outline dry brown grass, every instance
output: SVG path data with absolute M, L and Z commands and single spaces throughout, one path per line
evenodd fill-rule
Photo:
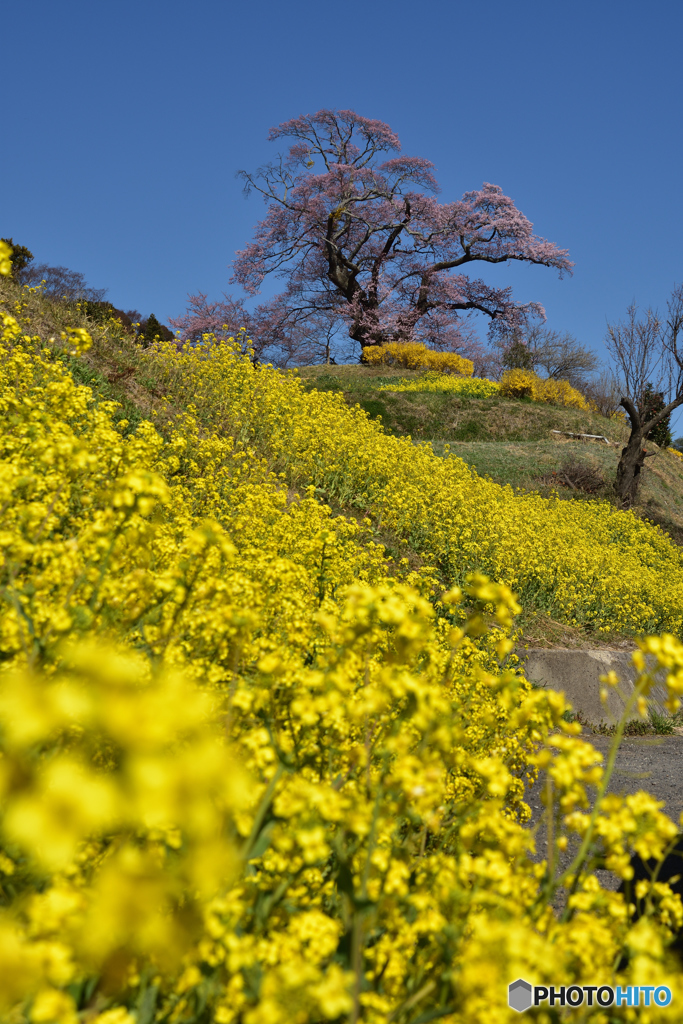
M 557 648 L 579 649 L 636 650 L 636 644 L 633 638 L 626 638 L 619 634 L 598 634 L 581 626 L 574 627 L 555 620 L 543 613 L 525 612 L 517 625 L 524 637 L 519 643 L 520 648 L 536 649 Z
M 606 484 L 605 476 L 595 467 L 579 460 L 574 456 L 570 456 L 555 470 L 538 478 L 548 485 L 552 486 L 563 485 L 567 486 L 573 490 L 588 494 L 594 495 L 603 490 Z

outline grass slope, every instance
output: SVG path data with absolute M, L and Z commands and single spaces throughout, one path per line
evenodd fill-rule
M 299 372 L 307 387 L 319 390 L 342 392 L 351 405 L 357 403 L 373 417 L 381 416 L 386 431 L 399 435 L 411 434 L 414 439 L 445 442 L 500 441 L 530 441 L 547 439 L 550 429 L 603 434 L 608 430 L 610 439 L 624 442 L 629 432 L 623 423 L 579 410 L 493 396 L 484 400 L 455 394 L 422 393 L 416 392 L 394 393 L 378 390 L 382 384 L 395 384 L 399 378 L 418 378 L 422 374 L 418 371 L 396 370 L 392 368 L 352 366 L 322 366 L 301 368 Z
M 397 436 L 411 435 L 415 441 L 430 441 L 436 453 L 442 453 L 446 445 L 480 474 L 499 483 L 547 495 L 554 491 L 565 500 L 613 500 L 612 488 L 621 449 L 630 433 L 625 422 L 570 408 L 497 397 L 478 399 L 451 394 L 419 393 L 393 393 L 378 390 L 381 385 L 395 383 L 397 379 L 420 377 L 420 372 L 356 365 L 330 366 L 303 367 L 299 372 L 308 388 L 342 392 L 349 404 L 358 404 L 374 418 L 380 418 L 386 431 Z M 651 443 L 647 446 L 655 455 L 647 460 L 643 474 L 637 514 L 661 526 L 677 543 L 683 543 L 683 460 Z M 555 434 L 553 430 L 606 436 L 612 443 L 578 440 Z M 593 472 L 589 490 L 572 484 L 578 466 Z

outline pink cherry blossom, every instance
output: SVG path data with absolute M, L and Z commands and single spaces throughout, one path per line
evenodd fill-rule
M 289 151 L 254 174 L 242 173 L 246 192 L 259 191 L 267 206 L 266 217 L 257 224 L 253 240 L 236 257 L 232 279 L 250 295 L 257 294 L 268 274 L 281 278 L 285 289 L 274 299 L 257 307 L 250 319 L 252 332 L 260 349 L 280 349 L 282 360 L 316 358 L 315 332 L 344 332 L 362 348 L 389 340 L 418 341 L 484 358 L 469 316 L 477 311 L 490 319 L 489 336 L 500 344 L 523 331 L 530 321 L 546 316 L 538 303 L 516 304 L 509 288 L 497 288 L 465 273 L 471 263 L 502 263 L 515 260 L 572 272 L 568 252 L 534 234 L 532 225 L 498 186 L 487 183 L 454 202 L 439 202 L 433 164 L 427 159 L 400 155 L 400 140 L 387 124 L 347 111 L 323 110 L 287 121 L 270 131 L 270 140 L 293 139 Z M 195 316 L 244 316 L 241 302 L 226 296 L 224 304 L 208 304 L 203 295 L 204 306 L 195 308 Z M 185 330 L 191 322 L 180 317 L 171 323 Z

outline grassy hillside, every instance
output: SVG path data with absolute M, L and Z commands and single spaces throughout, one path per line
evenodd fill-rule
M 629 432 L 624 419 L 607 419 L 596 413 L 497 396 L 481 400 L 459 395 L 411 392 L 395 393 L 379 390 L 381 385 L 389 385 L 401 378 L 420 378 L 421 373 L 388 367 L 338 366 L 305 367 L 299 371 L 307 388 L 342 393 L 349 404 L 358 403 L 371 417 L 380 419 L 386 431 L 397 436 L 409 435 L 416 441 L 430 441 L 435 451 L 442 454 L 445 445 L 482 475 L 500 483 L 549 496 L 554 491 L 563 499 L 614 501 L 612 488 L 620 452 Z M 660 525 L 678 543 L 683 543 L 683 460 L 649 443 L 654 456 L 646 461 L 636 514 Z M 603 435 L 613 443 L 569 439 L 552 431 Z
M 411 434 L 415 440 L 445 441 L 449 442 L 546 440 L 551 427 L 574 432 L 603 433 L 608 429 L 610 438 L 619 441 L 627 436 L 626 427 L 618 421 L 607 421 L 601 416 L 569 408 L 553 407 L 525 400 L 513 400 L 495 396 L 485 400 L 450 394 L 418 393 L 393 393 L 379 390 L 380 386 L 395 383 L 401 378 L 420 378 L 420 372 L 387 367 L 341 366 L 328 366 L 302 367 L 299 372 L 307 387 L 319 390 L 342 393 L 350 404 L 357 403 L 373 417 L 381 416 L 385 430 L 396 435 Z

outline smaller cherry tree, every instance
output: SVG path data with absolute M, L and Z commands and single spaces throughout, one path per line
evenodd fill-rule
M 243 300 L 224 293 L 222 300 L 211 301 L 205 292 L 188 295 L 188 304 L 185 313 L 168 321 L 180 335 L 179 345 L 186 342 L 199 343 L 206 334 L 219 339 L 240 335 L 247 342 L 256 360 L 273 362 L 284 367 L 293 363 L 301 365 L 330 361 L 334 339 L 340 332 L 339 318 L 330 310 L 323 307 L 300 307 L 286 304 L 282 295 L 260 304 L 252 311 L 247 309 Z
M 474 311 L 487 315 L 492 337 L 510 337 L 545 315 L 540 304 L 515 304 L 509 288 L 496 288 L 461 272 L 471 263 L 503 263 L 514 260 L 556 268 L 561 273 L 572 270 L 567 251 L 533 234 L 532 225 L 498 186 L 485 183 L 480 191 L 467 192 L 459 202 L 441 203 L 435 197 L 438 187 L 430 160 L 400 155 L 400 140 L 387 124 L 346 111 L 322 110 L 290 120 L 271 130 L 269 139 L 293 139 L 287 154 L 253 174 L 242 172 L 246 192 L 259 191 L 268 206 L 266 217 L 257 225 L 255 239 L 236 257 L 233 280 L 251 294 L 257 294 L 267 275 L 274 274 L 285 280 L 285 290 L 258 312 L 259 326 L 281 342 L 286 336 L 292 349 L 319 319 L 336 321 L 361 348 L 389 341 L 417 341 L 467 354 L 476 346 L 476 337 L 466 317 Z

